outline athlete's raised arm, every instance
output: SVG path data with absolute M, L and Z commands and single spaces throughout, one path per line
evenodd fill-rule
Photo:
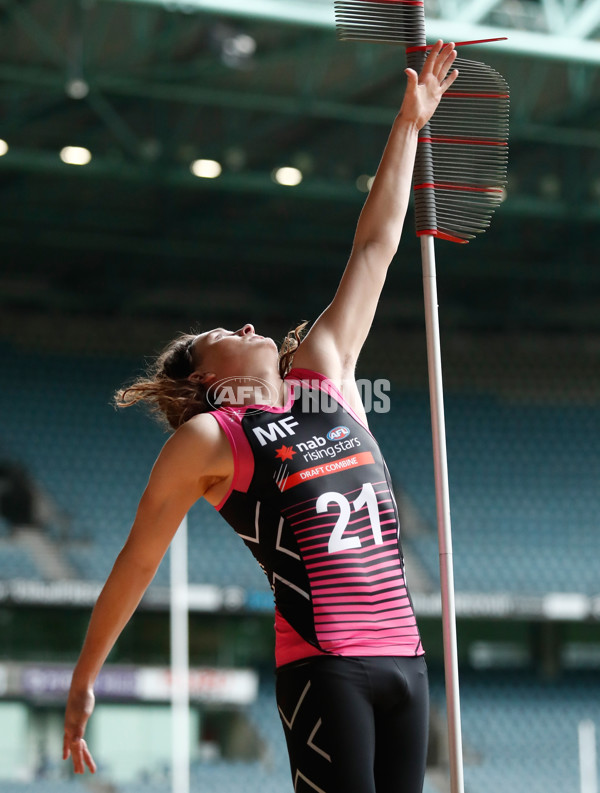
M 84 773 L 86 765 L 93 773 L 95 764 L 83 737 L 86 725 L 94 706 L 93 684 L 105 660 L 154 576 L 171 540 L 188 509 L 202 496 L 210 498 L 210 490 L 229 478 L 234 470 L 230 447 L 214 419 L 208 415 L 198 415 L 183 425 L 166 443 L 154 466 L 142 498 L 129 536 L 118 557 L 94 608 L 82 650 L 73 674 L 66 710 L 63 751 L 63 759 L 71 756 L 75 773 Z
M 408 81 L 402 106 L 395 120 L 371 189 L 358 221 L 351 254 L 334 299 L 314 324 L 296 353 L 293 365 L 318 370 L 348 391 L 353 383 L 356 361 L 370 329 L 388 268 L 397 250 L 408 205 L 419 131 L 434 113 L 443 94 L 457 77 L 457 70 L 450 71 L 456 56 L 453 43 L 444 46 L 440 40 L 432 49 L 419 76 L 412 70 L 406 69 Z

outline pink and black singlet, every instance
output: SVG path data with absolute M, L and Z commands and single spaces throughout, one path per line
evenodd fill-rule
M 232 487 L 217 509 L 248 546 L 267 576 L 275 596 L 276 666 L 318 655 L 357 656 L 418 656 L 424 653 L 405 579 L 398 513 L 387 468 L 375 439 L 329 380 L 316 372 L 294 368 L 287 378 L 289 397 L 284 408 L 256 407 L 224 408 L 212 413 L 228 437 L 235 458 Z

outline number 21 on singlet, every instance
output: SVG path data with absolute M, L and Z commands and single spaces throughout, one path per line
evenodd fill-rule
M 383 542 L 377 498 L 371 482 L 363 483 L 359 496 L 351 502 L 341 493 L 332 491 L 321 494 L 316 503 L 316 513 L 326 513 L 330 504 L 337 504 L 340 511 L 335 525 L 329 538 L 328 547 L 329 554 L 361 547 L 361 540 L 358 536 L 342 537 L 350 519 L 352 508 L 357 512 L 366 505 L 373 534 L 375 544 L 380 546 Z

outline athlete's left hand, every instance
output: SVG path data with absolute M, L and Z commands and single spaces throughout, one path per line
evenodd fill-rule
M 69 694 L 65 717 L 63 748 L 63 759 L 67 760 L 70 756 L 73 764 L 73 769 L 76 774 L 84 774 L 86 766 L 93 774 L 96 770 L 96 765 L 84 739 L 85 726 L 94 708 L 95 700 L 92 688 L 79 688 L 72 684 Z
M 444 92 L 452 85 L 458 76 L 458 69 L 450 70 L 457 56 L 454 43 L 445 44 L 440 40 L 431 48 L 419 76 L 414 70 L 409 68 L 405 70 L 408 80 L 405 95 L 399 115 L 404 120 L 415 124 L 418 129 L 422 128 L 432 116 L 436 109 Z

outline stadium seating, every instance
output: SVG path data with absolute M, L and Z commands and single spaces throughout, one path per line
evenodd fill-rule
M 0 579 L 16 578 L 31 579 L 36 580 L 39 576 L 39 571 L 27 551 L 9 544 L 5 541 L 0 541 Z
M 514 793 L 562 793 L 566 790 L 578 790 L 579 781 L 577 730 L 580 720 L 589 719 L 600 725 L 600 683 L 596 674 L 570 673 L 555 681 L 541 681 L 531 673 L 515 672 L 469 672 L 461 675 L 461 702 L 463 737 L 465 752 L 465 793 L 484 793 L 509 789 Z M 272 681 L 262 680 L 259 699 L 246 712 L 264 746 L 263 756 L 252 762 L 226 762 L 222 760 L 194 764 L 192 768 L 192 790 L 207 791 L 225 790 L 229 793 L 280 793 L 292 789 L 283 735 L 276 709 Z M 79 780 L 42 779 L 30 783 L 0 782 L 0 793 L 82 793 L 90 788 Z M 169 793 L 171 788 L 167 768 L 150 774 L 141 781 L 118 785 L 118 793 Z M 435 672 L 431 674 L 431 704 L 440 715 L 444 709 L 443 684 L 441 676 Z M 427 775 L 424 793 L 439 793 L 437 782 Z
M 598 472 L 600 468 L 600 444 L 592 441 L 600 437 L 600 412 L 597 407 L 580 404 L 557 405 L 512 403 L 488 396 L 478 397 L 451 394 L 447 399 L 446 422 L 456 589 L 460 591 L 498 592 L 505 591 L 526 594 L 571 591 L 593 594 L 598 591 L 598 578 L 593 559 L 598 523 Z M 394 479 L 407 494 L 431 529 L 409 539 L 433 581 L 439 579 L 430 430 L 427 398 L 424 394 L 398 393 L 394 405 L 394 422 L 375 416 L 371 422 L 380 438 Z
M 541 681 L 532 675 L 502 673 L 466 674 L 461 685 L 461 704 L 464 740 L 473 760 L 465 763 L 465 789 L 474 793 L 492 790 L 532 791 L 536 793 L 561 793 L 566 790 L 577 790 L 579 785 L 578 724 L 582 719 L 591 719 L 600 725 L 600 692 L 598 676 L 593 674 L 565 674 L 558 681 Z M 433 682 L 432 698 L 441 703 L 442 695 L 440 682 Z
M 487 394 L 478 396 L 452 392 L 446 398 L 447 426 L 456 587 L 459 591 L 539 593 L 550 591 L 575 591 L 592 594 L 598 591 L 594 550 L 598 512 L 597 473 L 600 469 L 600 444 L 591 440 L 600 437 L 599 408 L 572 400 L 566 404 L 514 402 Z M 0 393 L 0 408 L 5 419 L 0 440 L 0 454 L 25 465 L 65 518 L 62 525 L 50 524 L 47 531 L 59 542 L 77 578 L 103 581 L 124 541 L 155 456 L 167 436 L 137 409 L 115 412 L 110 405 L 112 390 L 135 373 L 137 363 L 120 359 L 19 355 L 7 349 L 1 355 L 7 385 Z M 406 538 L 434 582 L 438 573 L 428 397 L 425 391 L 395 388 L 391 414 L 371 414 L 370 421 L 386 455 L 395 481 L 415 506 L 427 529 Z M 267 581 L 247 550 L 211 507 L 202 502 L 190 514 L 190 582 L 218 584 L 229 580 L 252 591 L 266 592 Z M 0 551 L 0 577 L 43 577 L 25 551 L 5 544 Z M 155 583 L 168 584 L 168 570 L 164 562 Z M 5 522 L 0 527 L 0 538 L 9 536 Z
M 458 591 L 533 594 L 568 591 L 597 594 L 598 472 L 600 468 L 600 412 L 595 405 L 578 399 L 512 400 L 498 395 L 469 393 L 467 388 L 448 392 L 446 409 L 456 585 Z M 6 384 L 0 391 L 0 409 L 4 418 L 0 440 L 0 456 L 24 464 L 56 505 L 58 518 L 46 526 L 78 579 L 103 581 L 125 539 L 153 461 L 167 436 L 137 409 L 115 413 L 109 403 L 113 389 L 136 372 L 135 361 L 30 355 L 4 349 L 0 354 Z M 578 786 L 577 723 L 585 717 L 600 723 L 600 684 L 596 676 L 564 674 L 559 681 L 544 683 L 529 673 L 464 673 L 461 681 L 466 793 L 483 793 L 509 789 L 514 793 L 563 793 Z M 383 449 L 397 486 L 405 493 L 420 519 L 418 531 L 408 531 L 405 539 L 434 583 L 439 579 L 428 398 L 424 389 L 395 389 L 392 414 L 370 416 L 371 426 Z M 263 756 L 252 763 L 214 761 L 193 764 L 192 779 L 196 789 L 275 793 L 291 788 L 282 732 L 273 699 L 272 682 L 263 680 L 258 700 L 247 712 L 265 748 Z M 234 583 L 271 601 L 266 578 L 242 542 L 209 505 L 202 503 L 191 509 L 189 525 L 189 579 L 191 583 Z M 11 526 L 0 520 L 0 578 L 44 578 L 28 551 L 13 541 Z M 79 780 L 39 779 L 34 783 L 0 782 L 0 793 L 80 793 L 88 787 Z M 171 787 L 164 768 L 147 779 L 119 786 L 119 793 L 167 793 Z M 435 672 L 432 676 L 432 704 L 443 712 L 443 684 Z M 168 585 L 168 564 L 163 561 L 154 584 Z M 438 793 L 428 776 L 424 793 Z
M 71 780 L 55 779 L 57 780 L 36 779 L 35 782 L 0 781 L 0 793 L 89 793 L 90 789 L 86 782 L 75 779 Z

